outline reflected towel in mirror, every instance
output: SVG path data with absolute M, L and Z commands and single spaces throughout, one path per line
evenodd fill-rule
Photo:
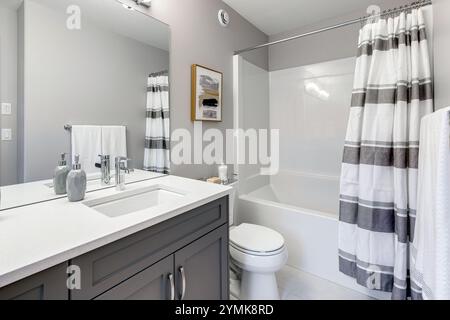
M 80 155 L 80 162 L 84 170 L 88 173 L 96 172 L 99 170 L 94 166 L 98 159 L 98 155 L 102 152 L 102 126 L 75 125 L 72 126 L 71 143 L 72 148 L 71 152 L 72 156 L 72 163 L 73 163 L 75 155 Z

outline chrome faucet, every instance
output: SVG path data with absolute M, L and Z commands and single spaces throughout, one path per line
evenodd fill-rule
M 131 160 L 125 157 L 116 157 L 115 160 L 115 182 L 116 190 L 121 191 L 125 190 L 125 174 L 130 174 L 128 173 L 133 172 L 133 169 L 129 168 L 128 163 Z
M 110 156 L 108 155 L 99 155 L 100 159 L 101 177 L 101 184 L 104 185 L 110 185 L 111 181 L 111 175 Z

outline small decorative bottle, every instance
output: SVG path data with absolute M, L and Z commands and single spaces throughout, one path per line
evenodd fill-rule
M 56 195 L 63 195 L 67 193 L 66 188 L 66 182 L 68 174 L 70 170 L 67 165 L 66 157 L 66 153 L 62 153 L 58 165 L 55 169 L 53 177 L 53 183 L 54 191 Z
M 228 166 L 224 164 L 222 164 L 218 167 L 218 171 L 219 177 L 220 179 L 222 184 L 227 184 L 228 182 Z
M 83 200 L 85 196 L 86 191 L 87 179 L 85 171 L 81 169 L 81 165 L 79 162 L 79 155 L 76 155 L 74 161 L 73 168 L 69 173 L 67 179 L 67 190 L 68 200 L 71 202 L 75 202 Z

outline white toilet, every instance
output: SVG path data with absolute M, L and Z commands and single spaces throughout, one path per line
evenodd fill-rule
M 287 263 L 288 253 L 283 236 L 277 232 L 266 227 L 245 223 L 230 229 L 230 247 L 231 263 L 239 268 L 241 281 L 240 286 L 239 299 L 244 300 L 276 300 L 280 299 L 277 283 L 275 274 Z M 234 222 L 234 208 L 235 198 L 233 195 L 230 199 L 230 220 Z M 238 185 L 232 185 L 235 189 Z

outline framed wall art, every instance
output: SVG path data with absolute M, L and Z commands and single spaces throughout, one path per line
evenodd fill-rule
M 223 73 L 200 65 L 192 65 L 192 82 L 191 117 L 192 121 L 213 121 L 218 122 L 222 121 Z

